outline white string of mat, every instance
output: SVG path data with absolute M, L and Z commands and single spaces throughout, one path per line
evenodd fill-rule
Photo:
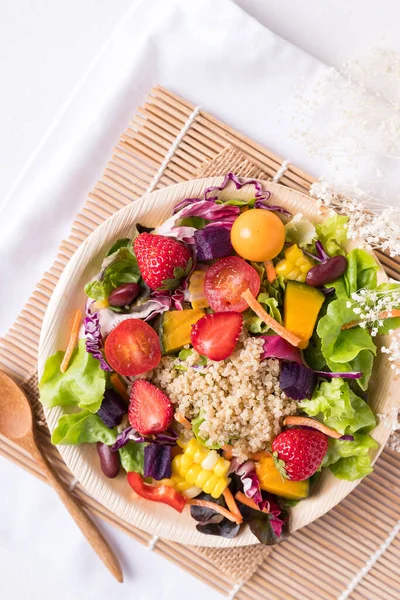
M 273 184 L 274 183 L 278 183 L 288 168 L 291 162 L 289 159 L 283 161 L 280 167 L 277 171 L 272 179 Z
M 228 600 L 234 600 L 244 584 L 244 582 L 237 583 L 239 584 L 234 585 L 228 597 Z
M 201 110 L 201 106 L 197 106 L 190 115 L 182 128 L 172 144 L 158 170 L 148 188 L 147 193 L 152 192 L 155 188 L 160 180 L 169 162 L 174 155 L 180 143 L 195 119 Z
M 372 556 L 368 560 L 365 564 L 355 576 L 349 584 L 346 589 L 336 600 L 347 600 L 351 594 L 362 580 L 370 571 L 375 565 L 388 548 L 395 538 L 400 532 L 400 520 L 399 520 L 385 540 Z
M 153 551 L 156 545 L 160 538 L 156 535 L 154 535 L 152 539 L 150 541 L 147 547 L 147 548 L 149 551 Z

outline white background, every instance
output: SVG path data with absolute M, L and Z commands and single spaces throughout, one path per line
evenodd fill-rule
M 114 27 L 130 6 L 130 0 L 33 0 L 2 0 L 0 13 L 0 204 L 50 125 L 85 72 Z M 0 515 L 0 597 L 9 600 L 90 598 L 79 593 L 79 575 L 93 578 L 94 588 L 99 572 L 84 573 L 85 562 L 91 551 L 78 532 L 71 532 L 77 538 L 73 549 L 79 548 L 79 554 L 71 558 L 69 547 L 63 547 L 64 508 L 54 508 L 55 501 L 52 492 L 26 474 L 4 461 L 0 461 L 2 491 L 9 514 L 24 524 L 25 536 L 10 536 L 2 525 L 7 518 L 7 512 Z M 400 12 L 397 0 L 308 0 L 301 2 L 294 0 L 236 0 L 239 5 L 276 33 L 328 64 L 338 66 L 355 52 L 364 51 L 381 42 L 400 51 L 398 28 Z M 119 593 L 142 600 L 168 600 L 189 595 L 193 599 L 217 600 L 220 596 L 164 560 L 132 541 L 129 546 L 129 555 L 123 554 L 124 567 L 131 576 L 130 587 Z M 43 509 L 36 519 L 43 519 L 43 538 L 55 540 L 53 549 L 56 560 L 49 562 L 49 556 L 30 535 L 30 525 L 26 508 L 30 495 L 40 495 Z M 75 558 L 76 569 L 68 583 L 62 580 L 59 564 Z M 13 496 L 7 498 L 7 481 L 13 481 Z M 117 547 L 121 539 L 118 534 L 108 531 Z M 52 503 L 51 517 L 44 519 L 46 507 Z M 7 281 L 1 281 L 2 295 L 7 294 Z M 232 125 L 241 128 L 239 113 Z M 31 560 L 21 559 L 21 555 L 27 556 L 26 547 L 31 555 Z M 23 241 L 29 253 L 29 239 Z

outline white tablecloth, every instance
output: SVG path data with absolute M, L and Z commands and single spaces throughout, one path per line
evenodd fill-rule
M 300 4 L 294 1 L 267 3 L 254 0 L 236 1 L 257 18 L 250 17 L 228 0 L 149 0 L 145 2 L 69 1 L 28 3 L 21 0 L 3 1 L 0 29 L 2 88 L 0 119 L 2 138 L 0 157 L 3 166 L 0 183 L 3 201 L 0 217 L 0 279 L 3 287 L 0 302 L 0 334 L 12 323 L 35 283 L 52 260 L 60 239 L 68 233 L 70 223 L 103 167 L 120 132 L 152 84 L 161 83 L 317 175 L 330 170 L 322 161 L 307 156 L 299 141 L 291 140 L 294 86 L 302 80 L 310 86 L 323 67 L 319 61 L 269 32 L 259 21 L 328 62 L 336 64 L 353 52 L 380 40 L 383 25 L 391 46 L 397 46 L 398 5 L 392 0 L 380 2 L 353 0 L 350 7 L 345 0 L 321 3 L 315 0 Z M 186 592 L 193 598 L 215 600 L 220 596 L 118 532 L 106 528 L 121 557 L 127 578 L 123 592 L 114 584 L 50 489 L 9 463 L 1 459 L 0 530 L 0 563 L 1 597 L 10 598 L 105 599 L 122 592 L 143 599 L 172 599 Z M 122 17 L 116 33 L 111 32 Z

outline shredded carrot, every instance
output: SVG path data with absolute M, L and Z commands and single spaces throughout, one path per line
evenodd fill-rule
M 194 498 L 187 501 L 187 504 L 192 505 L 199 506 L 213 510 L 219 513 L 229 520 L 236 523 L 240 524 L 238 521 L 238 517 L 225 508 L 213 502 Z
M 292 345 L 297 347 L 302 341 L 301 339 L 281 325 L 274 319 L 268 314 L 262 306 L 253 295 L 250 290 L 251 289 L 246 289 L 242 294 L 242 296 L 246 301 L 250 308 L 255 312 L 257 316 L 267 324 L 271 329 L 281 337 L 287 341 Z
M 251 499 L 247 497 L 244 493 L 239 491 L 235 495 L 236 500 L 245 505 L 255 510 L 260 510 L 259 506 Z M 268 512 L 265 507 L 262 511 L 263 512 L 268 513 Z
M 110 377 L 110 381 L 115 390 L 125 401 L 129 401 L 129 395 L 125 386 L 121 380 L 117 373 L 113 373 Z
M 258 461 L 265 457 L 270 455 L 270 453 L 268 451 L 264 450 L 262 451 L 257 452 L 253 453 L 250 453 L 249 457 L 251 460 Z
M 68 367 L 75 347 L 77 342 L 78 338 L 79 331 L 82 320 L 82 314 L 81 310 L 77 309 L 74 314 L 68 343 L 63 359 L 60 366 L 60 372 L 65 373 Z
M 286 425 L 291 425 L 304 426 L 311 427 L 330 437 L 337 439 L 341 438 L 341 434 L 335 430 L 330 428 L 316 420 L 311 418 L 296 416 L 289 416 L 284 419 L 283 424 Z
M 237 517 L 237 523 L 239 523 L 243 522 L 243 518 L 238 507 L 232 494 L 228 487 L 227 487 L 223 493 L 224 498 L 227 506 L 230 512 Z
M 223 446 L 222 447 L 223 453 L 223 457 L 227 460 L 231 460 L 233 457 L 233 447 L 227 444 Z
M 191 429 L 191 424 L 189 420 L 180 412 L 176 412 L 174 416 L 175 420 L 179 423 L 186 429 Z
M 276 271 L 272 261 L 268 260 L 264 262 L 264 265 L 266 272 L 267 279 L 269 283 L 273 283 L 276 279 L 277 275 L 276 276 Z
M 384 311 L 379 314 L 378 316 L 378 320 L 383 320 L 388 318 L 399 317 L 400 317 L 400 310 L 398 309 L 393 309 L 389 311 Z M 346 330 L 354 327 L 358 325 L 360 322 L 359 320 L 355 320 L 343 325 L 341 329 Z

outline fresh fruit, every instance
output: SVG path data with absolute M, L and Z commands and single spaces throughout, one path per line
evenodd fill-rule
M 314 264 L 309 257 L 305 255 L 301 249 L 295 244 L 294 244 L 285 250 L 285 258 L 277 263 L 275 268 L 277 276 L 281 275 L 288 280 L 293 280 L 304 283 L 306 281 L 307 273 L 312 269 Z
M 207 308 L 209 305 L 208 301 L 205 295 L 204 286 L 204 282 L 207 270 L 208 269 L 195 269 L 190 277 L 188 289 L 189 289 L 189 301 L 191 302 L 193 309 Z
M 206 314 L 202 309 L 186 309 L 181 311 L 177 310 L 164 312 L 161 317 L 160 326 L 160 338 L 162 350 L 164 354 L 178 350 L 191 341 L 191 334 L 192 326 L 201 318 Z
M 306 348 L 311 337 L 318 317 L 319 312 L 325 300 L 324 294 L 315 288 L 301 282 L 287 281 L 284 300 L 284 327 L 293 333 L 302 340 L 298 347 L 302 349 Z
M 121 375 L 126 376 L 135 376 L 146 372 L 156 367 L 161 359 L 161 351 L 159 339 L 156 333 L 148 324 L 141 320 L 137 319 L 127 319 L 115 327 L 106 338 L 105 347 L 106 358 L 112 369 Z
M 309 270 L 307 274 L 306 281 L 307 284 L 312 286 L 319 287 L 334 281 L 340 277 L 345 273 L 347 266 L 347 259 L 343 256 L 339 255 L 328 259 L 316 265 Z
M 248 287 L 253 295 L 257 297 L 260 287 L 260 278 L 256 270 L 244 260 L 242 258 L 230 256 L 219 260 L 209 268 L 206 274 L 204 282 L 204 290 L 210 306 L 216 312 L 232 311 L 239 312 L 244 312 L 248 307 L 247 302 L 240 296 Z
M 251 261 L 260 262 L 270 260 L 278 255 L 281 251 L 284 245 L 285 239 L 285 229 L 283 224 L 279 217 L 271 211 L 262 209 L 251 209 L 240 214 L 233 224 L 231 232 L 231 238 L 232 244 L 236 252 L 244 258 Z
M 203 317 L 192 327 L 191 338 L 191 343 L 196 351 L 214 361 L 219 361 L 224 360 L 230 356 L 234 350 L 243 326 L 243 318 L 241 314 L 236 312 L 217 312 Z
M 135 430 L 143 435 L 147 435 L 160 433 L 166 430 L 172 422 L 173 416 L 173 406 L 167 395 L 154 385 L 143 379 L 137 379 L 132 386 L 128 414 L 130 423 Z
M 179 281 L 189 273 L 192 266 L 192 258 L 189 249 L 182 243 L 171 238 L 147 233 L 142 233 L 136 237 L 134 244 L 134 249 L 143 280 L 151 289 L 170 290 L 174 289 L 179 285 Z
M 317 471 L 328 449 L 328 441 L 326 436 L 317 430 L 299 429 L 290 429 L 282 432 L 275 438 L 272 444 L 272 449 L 278 460 L 279 465 L 284 469 L 287 477 L 293 481 L 301 481 L 309 478 Z
M 136 283 L 126 283 L 120 285 L 111 292 L 107 302 L 112 306 L 118 307 L 123 306 L 130 305 L 133 301 L 138 295 L 140 291 L 140 285 Z
M 297 481 L 292 481 L 283 477 L 275 465 L 274 458 L 270 455 L 265 455 L 257 462 L 255 464 L 256 473 L 259 480 L 261 489 L 276 495 L 293 500 L 299 500 L 308 496 L 309 490 L 309 480 Z

